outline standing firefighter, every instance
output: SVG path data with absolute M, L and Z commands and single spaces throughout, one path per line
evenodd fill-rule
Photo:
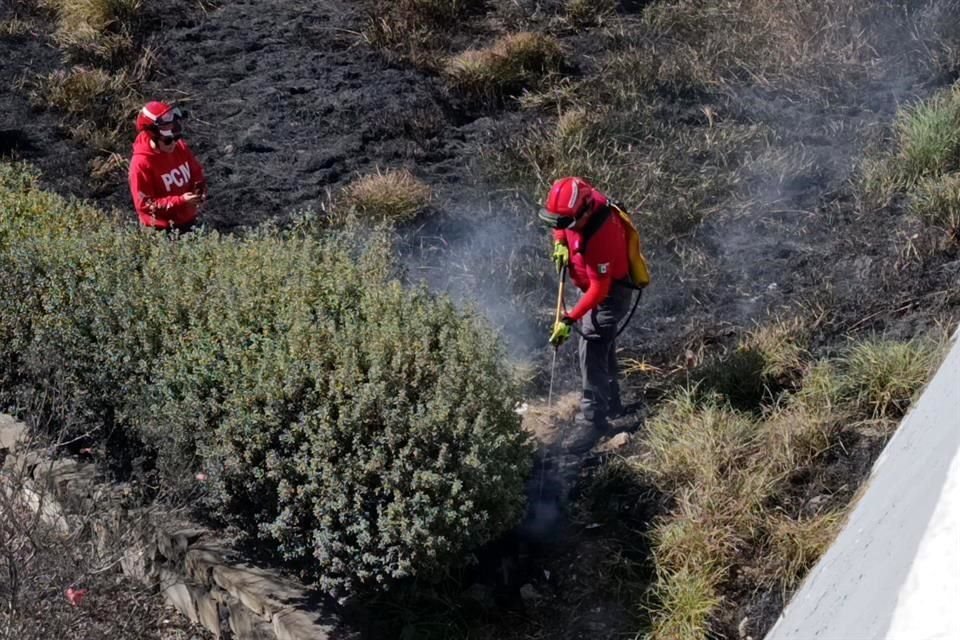
M 133 157 L 130 164 L 129 181 L 132 198 L 141 224 L 153 229 L 188 231 L 196 224 L 199 204 L 206 200 L 207 186 L 203 169 L 182 137 L 182 114 L 179 109 L 162 102 L 150 102 L 141 109 L 136 120 L 138 135 L 133 146 Z
M 621 414 L 623 410 L 619 389 L 615 342 L 620 325 L 631 311 L 633 293 L 650 282 L 647 267 L 640 249 L 639 237 L 628 215 L 582 178 L 568 177 L 555 181 L 538 217 L 553 229 L 554 249 L 553 258 L 562 279 L 568 268 L 572 282 L 583 292 L 576 305 L 556 322 L 549 340 L 555 349 L 570 337 L 572 324 L 579 324 L 579 361 L 582 378 L 581 410 L 576 419 L 577 431 L 566 445 L 572 450 L 587 450 L 608 428 L 607 419 Z

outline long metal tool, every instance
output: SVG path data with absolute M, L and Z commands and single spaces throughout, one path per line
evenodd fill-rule
M 559 276 L 559 282 L 554 327 L 562 319 L 566 274 L 567 266 L 562 266 Z M 554 386 L 556 367 L 559 345 L 553 345 L 553 352 L 547 406 L 547 413 L 549 417 L 552 407 L 552 402 Z M 542 499 L 542 495 L 547 458 L 547 450 L 545 446 L 541 458 L 541 466 L 539 484 L 538 499 Z
M 564 296 L 567 266 L 562 266 L 559 276 L 559 282 L 554 324 L 554 328 L 561 321 L 563 313 Z M 553 345 L 553 357 L 552 362 L 547 406 L 548 410 L 552 408 L 552 400 L 554 384 L 557 356 L 559 345 Z

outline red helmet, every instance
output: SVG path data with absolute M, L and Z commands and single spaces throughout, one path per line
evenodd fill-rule
M 182 128 L 181 121 L 183 116 L 180 110 L 165 103 L 157 101 L 153 101 L 146 104 L 139 112 L 136 121 L 137 131 L 147 131 L 157 137 L 179 139 L 182 135 Z
M 589 209 L 592 203 L 595 190 L 588 182 L 578 177 L 565 177 L 554 182 L 539 215 L 540 219 L 553 228 L 560 229 L 565 229 L 574 225 Z

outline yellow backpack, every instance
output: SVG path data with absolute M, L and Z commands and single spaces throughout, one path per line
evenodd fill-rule
M 622 207 L 610 202 L 610 207 L 619 215 L 627 231 L 627 243 L 629 266 L 629 272 L 631 283 L 640 290 L 650 284 L 650 275 L 647 261 L 642 251 L 642 245 L 639 234 L 628 213 Z

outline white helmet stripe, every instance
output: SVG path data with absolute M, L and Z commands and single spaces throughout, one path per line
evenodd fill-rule
M 145 105 L 142 109 L 142 113 L 148 118 L 153 121 L 156 122 L 158 115 L 155 114 L 148 110 L 148 109 Z
M 573 209 L 573 208 L 577 201 L 579 193 L 579 186 L 578 181 L 574 180 L 573 183 L 573 188 L 571 193 L 571 197 L 568 204 L 568 209 Z

